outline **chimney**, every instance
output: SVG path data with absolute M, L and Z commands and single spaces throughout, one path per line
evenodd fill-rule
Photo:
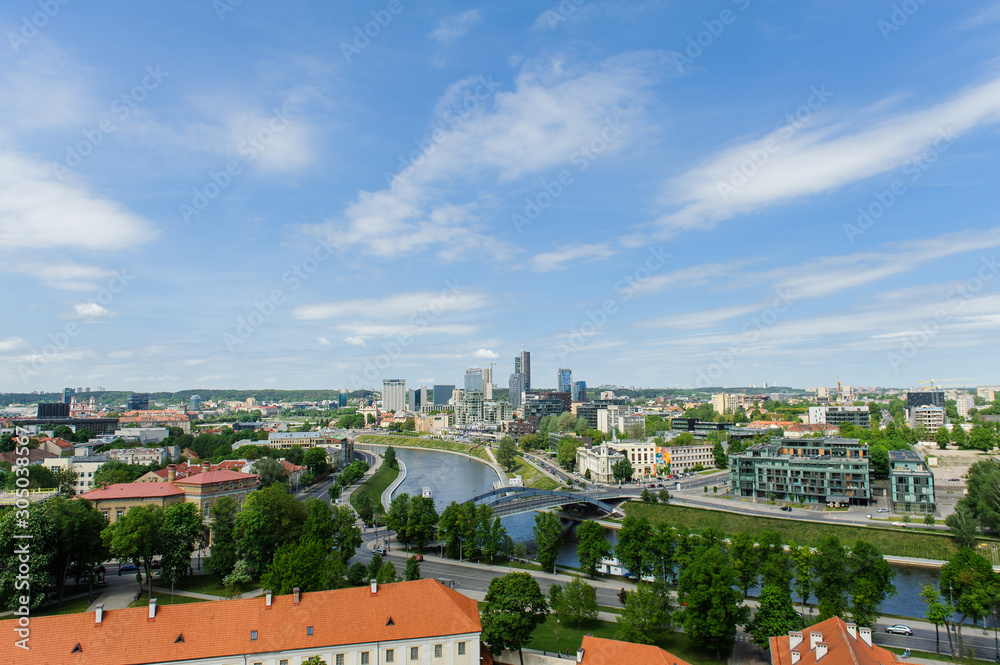
M 176 465 L 172 464 L 167 466 L 167 481 L 172 482 L 176 480 Z
M 789 649 L 795 649 L 802 641 L 803 637 L 801 631 L 788 631 L 789 643 Z
M 817 662 L 821 660 L 826 654 L 828 650 L 828 645 L 824 642 L 818 642 L 816 646 L 815 654 L 815 658 Z
M 800 661 L 801 657 L 800 651 L 798 649 L 790 650 L 791 665 L 796 665 Z
M 265 593 L 265 600 L 266 608 L 272 608 L 272 590 L 265 590 L 264 595 Z
M 100 625 L 103 619 L 104 603 L 101 603 L 96 605 L 95 620 L 95 624 Z
M 816 648 L 816 644 L 822 641 L 823 637 L 821 632 L 817 631 L 810 631 L 810 642 L 809 646 L 810 652 Z
M 858 630 L 860 638 L 864 643 L 870 647 L 872 646 L 871 628 L 865 627 L 859 627 Z
M 846 628 L 851 637 L 856 641 L 857 639 L 857 625 L 853 623 L 847 623 Z
M 294 587 L 293 592 L 294 604 L 299 604 L 301 599 L 300 587 Z
M 377 594 L 377 580 L 371 578 L 370 582 L 371 594 L 373 595 Z
M 202 472 L 204 473 L 208 473 L 211 469 L 211 462 L 209 461 L 204 461 L 202 464 Z
M 576 660 L 577 664 L 583 663 L 582 662 L 585 650 L 582 647 L 577 649 L 576 656 Z
M 148 619 L 155 619 L 156 611 L 156 607 L 157 599 L 152 597 L 149 601 Z

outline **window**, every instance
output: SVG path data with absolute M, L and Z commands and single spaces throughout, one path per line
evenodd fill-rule
M 361 659 L 360 661 L 361 665 L 369 665 L 369 652 L 362 652 L 361 655 Z
M 254 630 L 252 631 L 251 632 L 251 640 L 257 640 L 258 635 L 258 631 Z
M 279 661 L 279 665 L 288 665 L 288 660 L 286 659 L 282 659 Z
M 437 658 L 441 658 L 442 656 L 443 647 L 441 644 L 438 644 L 434 645 L 434 657 Z
M 122 518 L 125 512 L 125 508 L 117 508 L 116 513 L 116 519 L 118 519 Z
M 458 644 L 458 655 L 465 655 L 466 651 L 466 644 L 465 642 L 461 642 L 459 643 Z
M 313 626 L 307 626 L 307 635 L 313 635 Z
M 340 653 L 342 654 L 336 654 L 335 659 L 335 665 L 344 665 L 344 654 Z
M 410 660 L 418 660 L 419 658 L 419 647 L 410 647 Z
M 387 649 L 386 652 L 385 657 L 385 661 L 386 663 L 390 663 L 394 662 L 394 649 Z

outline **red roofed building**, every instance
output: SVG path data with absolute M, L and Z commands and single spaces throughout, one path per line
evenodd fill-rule
M 185 414 L 173 411 L 157 410 L 147 411 L 129 411 L 119 417 L 119 424 L 121 428 L 131 424 L 136 424 L 142 427 L 180 427 L 185 433 L 190 434 L 191 428 L 191 419 Z
M 652 645 L 637 644 L 621 641 L 594 637 L 586 634 L 582 640 L 581 647 L 577 654 L 577 662 L 581 665 L 690 665 L 686 662 L 661 648 Z
M 103 611 L 102 604 L 97 611 L 31 618 L 28 651 L 17 646 L 17 618 L 0 622 L 0 630 L 13 637 L 0 642 L 0 662 L 27 665 L 70 663 L 77 665 L 119 665 L 199 663 L 281 665 L 297 664 L 316 655 L 330 665 L 480 665 L 480 635 L 482 630 L 477 602 L 431 579 L 406 582 L 281 596 L 266 595 L 250 599 L 204 602 L 157 607 L 154 599 L 148 607 Z
M 770 638 L 770 648 L 773 665 L 825 665 L 892 665 L 899 662 L 895 654 L 872 643 L 871 628 L 857 626 L 852 623 L 847 623 L 838 617 L 833 617 L 801 631 L 791 631 L 785 635 Z
M 73 454 L 75 446 L 73 443 L 58 437 L 39 437 L 38 440 L 40 449 L 53 454 L 57 456 L 61 456 L 65 455 L 70 456 Z

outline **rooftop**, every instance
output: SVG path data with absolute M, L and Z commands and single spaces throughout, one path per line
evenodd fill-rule
M 849 624 L 836 616 L 804 629 L 770 639 L 772 665 L 815 665 L 821 661 L 825 665 L 895 665 L 899 662 L 895 654 L 881 647 L 871 644 L 870 629 Z M 790 646 L 793 640 L 802 640 L 794 647 Z
M 632 665 L 689 665 L 687 662 L 660 648 L 653 645 L 637 644 L 585 635 L 582 640 L 581 647 L 583 651 L 582 665 L 618 665 L 623 662 Z

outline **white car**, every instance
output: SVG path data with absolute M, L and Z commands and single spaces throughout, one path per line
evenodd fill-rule
M 897 624 L 895 625 L 889 626 L 885 629 L 887 633 L 896 634 L 900 634 L 910 636 L 912 635 L 912 630 L 907 625 L 901 624 Z

